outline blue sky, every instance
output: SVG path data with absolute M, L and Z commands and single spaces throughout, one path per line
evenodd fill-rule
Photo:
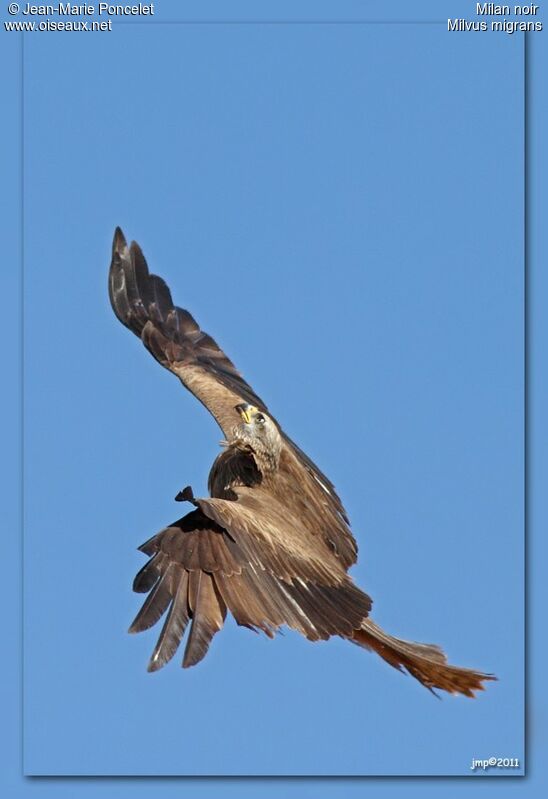
M 473 755 L 523 756 L 523 715 L 522 274 L 522 162 L 506 156 L 522 150 L 522 40 L 449 36 L 437 27 L 125 27 L 97 41 L 35 38 L 27 46 L 26 314 L 25 769 L 40 774 L 311 773 L 368 774 L 466 774 Z M 221 434 L 204 412 L 113 317 L 104 288 L 113 225 L 141 242 L 151 268 L 166 277 L 175 296 L 225 348 L 289 432 L 334 480 L 350 513 L 361 551 L 354 577 L 375 599 L 375 618 L 394 633 L 442 644 L 454 662 L 495 671 L 502 679 L 475 702 L 449 698 L 437 703 L 417 684 L 341 640 L 313 646 L 289 631 L 272 643 L 228 623 L 200 668 L 182 672 L 175 662 L 155 676 L 144 671 L 156 634 L 129 637 L 124 633 L 140 602 L 129 589 L 143 558 L 134 548 L 181 511 L 171 498 L 187 482 L 201 492 Z

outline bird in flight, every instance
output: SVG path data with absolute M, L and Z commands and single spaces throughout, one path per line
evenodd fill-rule
M 224 433 L 223 448 L 212 465 L 208 482 L 209 498 L 196 498 L 189 486 L 175 497 L 194 506 L 190 512 L 145 542 L 140 549 L 149 559 L 134 579 L 134 591 L 149 594 L 129 629 L 131 633 L 147 630 L 167 614 L 147 669 L 158 671 L 173 657 L 188 627 L 182 667 L 194 666 L 205 656 L 214 635 L 222 628 L 228 610 L 239 624 L 273 637 L 284 624 L 316 642 L 337 635 L 365 649 L 375 651 L 394 668 L 408 672 L 430 690 L 439 689 L 472 697 L 492 675 L 450 665 L 439 646 L 408 641 L 389 635 L 370 618 L 372 599 L 355 584 L 347 571 L 357 560 L 357 547 L 345 511 L 332 483 L 285 433 L 263 402 L 212 338 L 201 329 L 189 312 L 175 305 L 165 281 L 150 273 L 138 243 L 128 246 L 121 229 L 115 229 L 109 278 L 109 297 L 118 320 L 136 334 L 158 362 L 177 376 L 211 413 Z

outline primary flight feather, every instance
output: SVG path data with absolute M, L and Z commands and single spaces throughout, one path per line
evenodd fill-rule
M 344 509 L 332 483 L 283 431 L 266 406 L 211 337 L 201 330 L 191 314 L 173 304 L 169 288 L 161 278 L 150 273 L 140 247 L 134 241 L 128 246 L 120 228 L 115 229 L 109 278 L 109 295 L 116 317 L 139 337 L 158 362 L 174 373 L 214 416 L 225 436 L 224 447 L 214 462 L 208 480 L 209 498 L 196 498 L 188 487 L 176 499 L 189 501 L 195 508 L 139 547 L 150 558 L 134 579 L 134 591 L 149 594 L 129 630 L 136 633 L 151 627 L 167 614 L 148 669 L 155 672 L 172 658 L 189 627 L 182 666 L 193 666 L 205 656 L 213 636 L 222 628 L 228 610 L 239 624 L 273 635 L 284 624 L 315 641 L 336 635 L 376 652 L 395 668 L 406 670 L 428 688 L 473 696 L 492 675 L 449 665 L 440 647 L 406 641 L 387 634 L 370 619 L 371 598 L 356 586 L 347 571 L 357 560 L 357 547 Z

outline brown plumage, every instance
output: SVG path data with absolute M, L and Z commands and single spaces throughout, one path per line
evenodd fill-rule
M 172 658 L 189 627 L 182 666 L 196 665 L 205 655 L 213 637 L 222 627 L 228 610 L 240 625 L 263 631 L 270 637 L 285 624 L 314 641 L 338 635 L 362 647 L 373 650 L 398 670 L 405 669 L 426 687 L 471 696 L 494 676 L 448 665 L 440 647 L 404 641 L 387 634 L 369 618 L 372 600 L 354 584 L 347 571 L 357 559 L 357 547 L 344 509 L 332 483 L 284 433 L 263 402 L 210 336 L 202 331 L 189 313 L 175 306 L 164 280 L 149 273 L 142 251 L 134 241 L 129 248 L 119 227 L 115 233 L 109 279 L 110 302 L 118 319 L 135 333 L 159 362 L 175 374 L 214 416 L 227 439 L 209 474 L 209 498 L 195 498 L 189 486 L 176 498 L 193 503 L 194 509 L 139 547 L 150 558 L 135 578 L 133 590 L 149 594 L 129 630 L 137 633 L 155 624 L 168 612 L 148 669 L 157 670 Z

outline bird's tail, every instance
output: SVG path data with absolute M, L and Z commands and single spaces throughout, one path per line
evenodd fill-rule
M 415 678 L 431 691 L 436 688 L 452 693 L 459 693 L 474 698 L 474 691 L 484 690 L 483 681 L 497 679 L 494 675 L 482 673 L 469 669 L 448 665 L 446 656 L 440 647 L 432 644 L 424 644 L 403 640 L 390 635 L 384 631 L 368 617 L 363 622 L 361 628 L 354 631 L 352 641 L 365 648 L 376 652 L 393 667 L 401 671 L 405 668 Z

